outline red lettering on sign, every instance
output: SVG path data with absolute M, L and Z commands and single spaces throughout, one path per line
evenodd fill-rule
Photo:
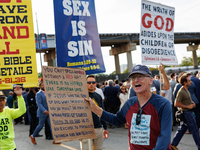
M 29 38 L 29 33 L 28 26 L 18 26 L 16 27 L 17 31 L 18 34 L 17 39 L 25 38 Z M 26 33 L 25 35 L 20 35 L 21 32 L 20 31 L 21 29 L 25 29 Z
M 29 30 L 28 26 L 16 26 L 17 32 L 17 39 L 28 38 L 29 38 Z M 8 38 L 7 34 L 9 34 L 12 39 L 16 39 L 16 35 L 15 37 L 16 32 L 13 30 L 15 30 L 15 26 L 12 26 L 8 27 L 4 26 L 3 28 L 2 26 L 3 32 L 4 35 L 2 37 L 0 34 L 0 39 L 4 38 L 2 39 L 8 39 Z M 25 32 L 22 32 L 22 30 L 25 30 Z M 25 33 L 23 36 L 22 33 Z
M 145 13 L 142 17 L 142 25 L 146 28 L 150 28 L 152 23 L 152 21 L 147 21 L 147 25 L 145 22 L 145 18 L 147 17 L 150 17 L 151 19 L 151 15 L 147 13 Z
M 166 26 L 165 30 L 169 32 L 172 31 L 173 27 L 174 27 L 174 23 L 172 19 L 171 18 L 167 18 L 164 20 L 162 16 L 159 15 L 155 17 L 154 20 L 154 25 L 158 30 L 162 30 L 165 24 Z M 146 28 L 151 28 L 152 24 L 152 21 L 153 19 L 151 15 L 152 14 L 146 13 L 142 16 L 142 25 Z M 161 24 L 162 25 L 158 26 L 158 22 L 159 18 L 161 20 Z
M 169 32 L 173 29 L 174 24 L 172 19 L 170 18 L 166 18 L 167 23 L 166 26 L 166 31 L 170 31 Z M 168 28 L 169 24 L 170 21 L 171 23 L 171 28 Z
M 10 0 L 0 0 L 0 3 L 10 3 L 12 1 Z M 16 0 L 17 3 L 21 3 L 23 1 L 21 0 Z
M 7 28 L 9 27 L 2 27 L 3 31 L 4 31 L 4 35 L 3 39 L 8 39 L 8 37 L 6 33 L 7 33 L 12 37 L 10 38 L 15 39 L 16 38 L 14 34 L 15 34 L 14 30 L 15 28 L 16 27 L 12 26 L 10 27 L 11 31 Z
M 2 50 L 2 52 L 0 52 L 0 55 L 11 54 L 19 54 L 19 49 L 15 49 L 17 50 L 13 52 L 11 52 L 9 47 L 10 43 L 11 42 L 5 42 L 6 48 L 6 50 Z
M 156 16 L 154 20 L 154 26 L 159 30 L 161 30 L 162 29 L 164 25 L 164 21 L 162 17 L 160 16 Z M 157 21 L 160 17 L 161 21 L 161 27 L 158 26 Z
M 0 3 L 10 3 L 12 1 L 10 0 L 0 0 Z
M 10 42 L 5 42 L 7 50 L 7 52 L 5 53 L 10 54 L 19 54 L 19 49 L 15 49 L 17 50 L 14 52 L 10 52 L 10 47 L 9 49 Z

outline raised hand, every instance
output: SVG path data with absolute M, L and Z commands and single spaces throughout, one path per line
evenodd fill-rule
M 22 87 L 20 85 L 16 85 L 14 88 L 14 93 L 18 95 L 16 96 L 21 96 L 22 94 Z

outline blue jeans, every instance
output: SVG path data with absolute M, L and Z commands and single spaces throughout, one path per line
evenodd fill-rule
M 39 117 L 39 123 L 37 127 L 35 129 L 32 135 L 34 138 L 38 133 L 39 135 L 39 133 L 42 129 L 44 126 L 46 118 L 50 128 L 50 130 L 52 133 L 51 128 L 49 116 L 45 116 L 47 117 Z M 51 134 L 51 135 L 52 135 L 53 134 Z
M 181 139 L 187 130 L 188 129 L 190 130 L 193 136 L 193 138 L 198 148 L 198 150 L 200 150 L 200 137 L 198 128 L 194 117 L 192 113 L 192 111 L 184 111 L 184 118 L 185 116 L 184 120 L 185 119 L 184 123 L 181 123 L 176 132 L 172 142 L 171 144 L 175 146 L 177 146 L 179 143 Z

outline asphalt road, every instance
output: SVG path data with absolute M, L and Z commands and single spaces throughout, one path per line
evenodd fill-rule
M 79 141 L 64 142 L 61 144 L 52 144 L 52 140 L 45 140 L 45 136 L 36 138 L 37 145 L 33 145 L 28 135 L 29 133 L 29 125 L 19 124 L 18 124 L 14 126 L 15 128 L 15 141 L 17 148 L 17 150 L 36 150 L 34 149 L 41 150 L 79 150 L 80 148 Z M 107 150 L 128 150 L 128 129 L 124 129 L 122 126 L 121 128 L 117 128 L 113 129 L 108 128 L 109 134 L 109 138 L 104 140 L 104 149 Z M 191 134 L 185 134 L 178 146 L 179 150 L 196 150 L 197 148 L 194 142 L 193 138 Z M 44 135 L 44 129 L 39 133 Z M 175 131 L 173 131 L 171 137 L 173 138 Z M 173 128 L 176 130 L 178 126 L 177 126 Z

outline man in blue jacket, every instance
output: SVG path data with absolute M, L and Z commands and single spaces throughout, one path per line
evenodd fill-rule
M 30 137 L 33 144 L 37 144 L 35 140 L 36 135 L 38 135 L 38 134 L 42 129 L 45 123 L 45 120 L 47 120 L 50 127 L 50 131 L 51 129 L 49 116 L 48 107 L 45 94 L 44 83 L 42 82 L 39 84 L 40 90 L 36 95 L 36 101 L 38 106 L 37 115 L 38 119 L 39 117 L 39 123 L 32 135 Z

